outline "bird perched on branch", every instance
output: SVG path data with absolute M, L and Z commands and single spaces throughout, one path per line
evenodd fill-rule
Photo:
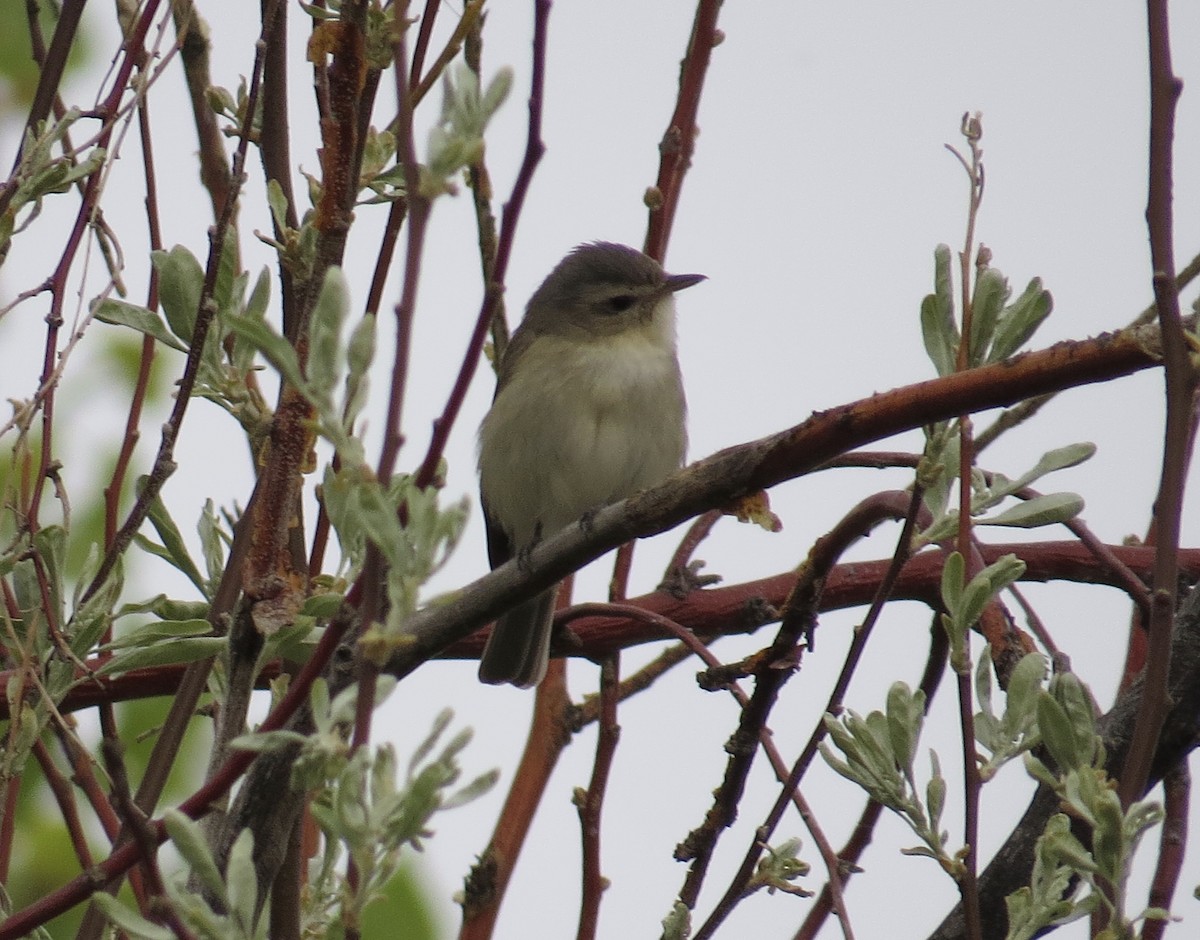
M 533 295 L 501 361 L 495 399 L 480 429 L 479 468 L 491 566 L 495 568 L 587 514 L 660 482 L 681 465 L 686 447 L 686 404 L 676 351 L 674 294 L 705 279 L 701 274 L 669 275 L 649 256 L 624 245 L 599 242 L 578 246 L 557 265 Z M 509 610 L 497 620 L 482 656 L 479 673 L 482 682 L 530 687 L 541 681 L 547 666 L 557 585 Z

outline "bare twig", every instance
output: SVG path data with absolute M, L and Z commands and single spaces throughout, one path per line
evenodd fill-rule
M 893 498 L 885 501 L 880 493 L 872 507 L 875 522 L 881 522 L 887 515 L 904 520 L 894 553 L 886 575 L 878 581 L 874 599 L 862 625 L 856 632 L 824 712 L 837 713 L 841 707 L 841 701 L 884 604 L 891 596 L 892 588 L 911 552 L 911 538 L 922 512 L 920 487 L 914 487 L 911 494 L 889 494 Z M 794 764 L 779 795 L 766 820 L 756 831 L 752 843 L 726 891 L 696 935 L 696 940 L 711 936 L 728 915 L 741 897 L 764 846 L 778 825 L 790 796 L 798 787 L 825 734 L 824 724 L 819 720 L 804 750 Z M 868 517 L 860 520 L 859 534 L 872 519 Z M 823 576 L 824 572 L 816 571 L 817 576 Z
M 643 249 L 646 254 L 661 261 L 665 258 L 675 213 L 681 196 L 683 179 L 689 168 L 697 131 L 696 124 L 700 101 L 713 49 L 722 39 L 716 25 L 721 4 L 720 0 L 699 0 L 686 53 L 682 64 L 676 106 L 660 144 L 660 162 L 656 185 L 646 193 L 646 203 L 649 210 L 648 227 Z
M 1148 898 L 1148 906 L 1169 910 L 1181 875 L 1186 854 L 1190 810 L 1191 778 L 1186 759 L 1167 773 L 1163 780 L 1165 797 L 1165 819 L 1160 839 L 1159 855 Z M 1169 920 L 1147 919 L 1142 926 L 1141 940 L 1162 940 Z
M 1155 503 L 1156 561 L 1150 616 L 1146 676 L 1146 692 L 1129 756 L 1121 772 L 1119 791 L 1123 807 L 1131 804 L 1143 794 L 1160 731 L 1170 704 L 1165 694 L 1170 670 L 1171 632 L 1177 597 L 1177 557 L 1190 425 L 1197 377 L 1190 360 L 1179 308 L 1173 252 L 1172 170 L 1175 109 L 1183 85 L 1172 72 L 1168 4 L 1165 0 L 1147 0 L 1150 81 L 1149 190 L 1146 214 L 1151 248 L 1154 290 L 1162 335 L 1165 376 L 1166 413 L 1161 479 Z
M 606 885 L 601 866 L 601 818 L 608 781 L 620 733 L 617 713 L 619 681 L 619 653 L 604 658 L 600 665 L 599 699 L 601 716 L 592 775 L 587 789 L 577 791 L 575 797 L 582 832 L 582 897 L 577 940 L 596 940 L 600 903 Z

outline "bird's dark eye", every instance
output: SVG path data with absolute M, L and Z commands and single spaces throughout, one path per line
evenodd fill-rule
M 635 295 L 631 294 L 620 294 L 607 298 L 604 302 L 604 307 L 607 313 L 617 314 L 625 312 L 633 306 L 636 301 Z

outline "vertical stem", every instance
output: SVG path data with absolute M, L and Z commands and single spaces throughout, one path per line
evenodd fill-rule
M 1189 358 L 1179 307 L 1173 252 L 1173 140 L 1176 103 L 1183 87 L 1171 68 L 1168 0 L 1147 0 L 1150 89 L 1149 177 L 1146 215 L 1150 239 L 1154 290 L 1162 337 L 1166 410 L 1161 478 L 1155 505 L 1156 552 L 1144 690 L 1131 748 L 1121 774 L 1119 791 L 1123 807 L 1127 807 L 1143 794 L 1161 729 L 1169 706 L 1167 687 L 1170 664 L 1170 643 L 1177 593 L 1177 557 L 1191 415 L 1197 376 Z

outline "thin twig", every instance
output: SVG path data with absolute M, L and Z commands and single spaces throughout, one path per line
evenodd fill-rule
M 646 193 L 646 203 L 649 210 L 648 227 L 643 249 L 646 254 L 660 261 L 665 259 L 675 214 L 681 196 L 683 179 L 689 168 L 697 131 L 696 122 L 705 79 L 710 64 L 712 49 L 722 40 L 716 24 L 722 0 L 699 0 L 686 52 L 682 63 L 675 109 L 660 143 L 660 162 L 656 185 Z
M 577 940 L 596 940 L 601 898 L 607 886 L 601 867 L 601 819 L 605 794 L 620 732 L 617 713 L 619 680 L 619 654 L 614 654 L 601 661 L 599 695 L 601 716 L 591 779 L 586 790 L 577 791 L 575 798 L 582 833 L 582 895 Z
M 845 882 L 857 871 L 856 864 L 871 841 L 875 827 L 884 807 L 869 798 L 849 838 L 837 855 L 842 865 L 842 877 Z M 925 714 L 929 713 L 946 666 L 948 650 L 948 639 L 936 613 L 930 627 L 930 648 L 919 688 L 925 695 Z M 793 940 L 815 940 L 834 903 L 830 885 L 826 885 L 819 894 Z
M 1191 786 L 1191 778 L 1186 759 L 1175 765 L 1163 778 L 1165 798 L 1164 802 L 1165 818 L 1160 838 L 1159 854 L 1148 898 L 1148 906 L 1169 910 L 1183 870 L 1188 840 Z M 1141 940 L 1162 940 L 1169 920 L 1146 919 L 1142 928 Z
M 874 498 L 873 509 L 878 521 L 882 521 L 884 511 L 892 501 L 891 516 L 904 520 L 894 553 L 886 575 L 878 582 L 874 599 L 862 625 L 856 631 L 824 713 L 837 713 L 842 707 L 841 702 L 885 602 L 890 598 L 892 588 L 911 552 L 912 535 L 922 515 L 922 487 L 914 486 L 911 494 L 893 494 L 899 501 L 884 500 L 883 493 Z M 781 820 L 791 793 L 797 789 L 826 732 L 823 722 L 818 722 L 801 754 L 795 762 L 782 789 L 764 823 L 758 828 L 738 870 L 707 920 L 696 934 L 696 940 L 711 936 L 742 897 L 762 850 Z M 860 534 L 865 530 L 869 520 L 864 517 L 858 529 Z
M 1190 361 L 1175 283 L 1173 214 L 1172 205 L 1174 124 L 1176 105 L 1183 85 L 1171 70 L 1169 7 L 1166 0 L 1147 0 L 1149 61 L 1150 116 L 1147 220 L 1151 250 L 1154 290 L 1162 334 L 1166 408 L 1161 478 L 1155 502 L 1156 560 L 1152 595 L 1144 695 L 1129 754 L 1120 776 L 1119 794 L 1126 808 L 1143 794 L 1160 733 L 1170 703 L 1166 694 L 1170 665 L 1171 631 L 1176 609 L 1179 536 L 1190 426 L 1197 375 Z

